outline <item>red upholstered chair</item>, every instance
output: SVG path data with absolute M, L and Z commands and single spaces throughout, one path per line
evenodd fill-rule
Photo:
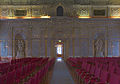
M 40 74 L 38 72 L 35 76 L 35 84 L 39 84 L 39 83 L 41 79 L 39 77 Z
M 6 84 L 7 75 L 5 74 L 1 76 L 0 77 L 0 84 Z
M 114 62 L 109 62 L 109 65 L 108 70 L 110 73 L 114 73 L 116 65 L 115 67 Z
M 14 84 L 15 80 L 15 71 L 11 71 L 13 72 L 9 72 L 7 75 L 6 82 L 6 84 Z
M 108 71 L 104 70 L 101 71 L 101 76 L 98 78 L 100 79 L 99 82 L 95 82 L 95 84 L 101 84 L 102 83 L 107 84 L 109 79 L 110 73 Z
M 82 78 L 80 79 L 84 79 L 85 76 L 90 76 L 92 74 L 89 73 L 91 66 L 91 64 L 87 64 L 87 66 L 86 70 L 82 73 L 80 77 Z
M 97 57 L 93 58 L 69 58 L 69 61 L 71 61 L 75 63 L 74 61 L 77 61 L 78 64 L 77 65 L 78 67 L 80 63 L 81 65 L 78 69 L 74 70 L 76 74 L 76 78 L 79 79 L 80 82 L 80 78 L 81 79 L 85 81 L 81 84 L 108 84 L 106 83 L 113 84 L 120 84 L 120 76 L 117 74 L 120 74 L 120 67 L 119 69 L 120 64 L 119 66 L 120 56 L 119 58 L 117 57 Z M 87 61 L 88 61 L 92 62 L 96 64 L 95 66 L 92 65 L 90 69 L 88 64 L 87 66 Z M 71 64 L 67 62 L 69 66 Z M 82 65 L 81 63 L 82 61 Z M 72 65 L 71 67 L 73 67 Z M 79 82 L 77 83 L 79 84 Z M 85 67 L 86 66 L 88 67 Z
M 88 84 L 92 82 L 92 83 L 98 81 L 99 79 L 102 67 L 102 65 L 99 65 L 98 67 L 98 63 L 96 63 L 95 68 L 94 74 L 92 71 L 91 75 L 86 76 L 84 79 L 85 84 Z M 94 69 L 94 68 L 93 67 L 93 69 Z
M 85 76 L 89 73 L 91 65 L 91 64 L 86 63 L 88 62 L 83 62 L 81 69 L 76 69 L 77 79 L 79 82 L 80 84 L 82 81 L 82 80 L 84 77 Z M 86 66 L 87 66 L 87 67 L 86 68 Z
M 109 84 L 120 84 L 120 75 L 114 73 L 110 73 L 110 75 Z
M 18 83 L 20 82 L 20 79 L 22 71 L 22 67 L 20 68 L 18 68 L 15 73 L 15 82 Z

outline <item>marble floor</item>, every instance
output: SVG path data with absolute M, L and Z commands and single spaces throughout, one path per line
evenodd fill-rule
M 60 62 L 58 62 L 56 61 L 53 71 L 52 79 L 51 80 L 50 84 L 75 84 L 73 79 L 72 78 L 72 77 L 69 72 L 67 67 L 64 61 Z

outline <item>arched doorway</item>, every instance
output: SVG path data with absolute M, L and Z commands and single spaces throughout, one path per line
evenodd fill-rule
M 60 40 L 57 42 L 56 43 L 55 47 L 56 45 L 56 53 L 57 61 L 62 61 L 63 58 L 64 60 L 64 43 Z
M 15 49 L 14 47 L 15 51 L 15 58 L 24 58 L 25 56 L 25 41 L 22 36 L 23 35 L 17 34 L 15 37 Z
M 57 16 L 63 16 L 63 7 L 62 6 L 58 6 L 57 9 Z
M 63 50 L 64 52 L 64 44 L 63 41 L 62 43 L 60 39 L 57 43 L 56 41 L 56 51 L 57 57 L 63 57 L 64 53 Z

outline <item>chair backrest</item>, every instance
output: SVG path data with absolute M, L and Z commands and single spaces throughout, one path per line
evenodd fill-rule
M 102 69 L 101 72 L 100 76 L 100 80 L 103 82 L 107 82 L 106 83 L 108 82 L 110 73 L 106 70 Z
M 86 69 L 87 65 L 87 62 L 83 62 L 82 67 L 82 69 Z
M 111 73 L 110 75 L 109 84 L 120 84 L 120 75 L 114 74 L 116 73 Z
M 0 76 L 0 84 L 6 84 L 7 74 L 3 74 L 5 75 Z
M 118 66 L 116 66 L 115 69 L 114 73 L 115 71 L 115 73 L 120 75 L 120 67 Z
M 114 73 L 115 71 L 115 69 L 116 65 L 115 67 L 113 62 L 111 62 L 110 61 L 108 70 L 110 73 Z
M 86 71 L 89 72 L 91 67 L 91 64 L 87 64 L 87 66 Z
M 95 64 L 93 64 L 91 65 L 90 74 L 94 74 L 95 70 Z
M 96 65 L 95 71 L 94 76 L 95 74 L 95 77 L 99 78 L 99 76 L 100 78 L 101 68 Z
M 13 69 L 13 71 L 8 73 L 7 75 L 6 84 L 14 84 L 14 79 L 15 81 L 14 77 L 15 79 L 15 71 Z

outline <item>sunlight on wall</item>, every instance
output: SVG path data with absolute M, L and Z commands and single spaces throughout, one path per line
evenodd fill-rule
M 89 16 L 78 16 L 78 18 L 92 18 Z
M 113 17 L 109 17 L 112 18 L 120 18 L 120 16 L 111 16 Z
M 30 19 L 43 18 L 51 18 L 51 16 L 46 16 L 34 17 L 29 17 L 26 16 L 22 17 L 0 17 L 0 19 Z

